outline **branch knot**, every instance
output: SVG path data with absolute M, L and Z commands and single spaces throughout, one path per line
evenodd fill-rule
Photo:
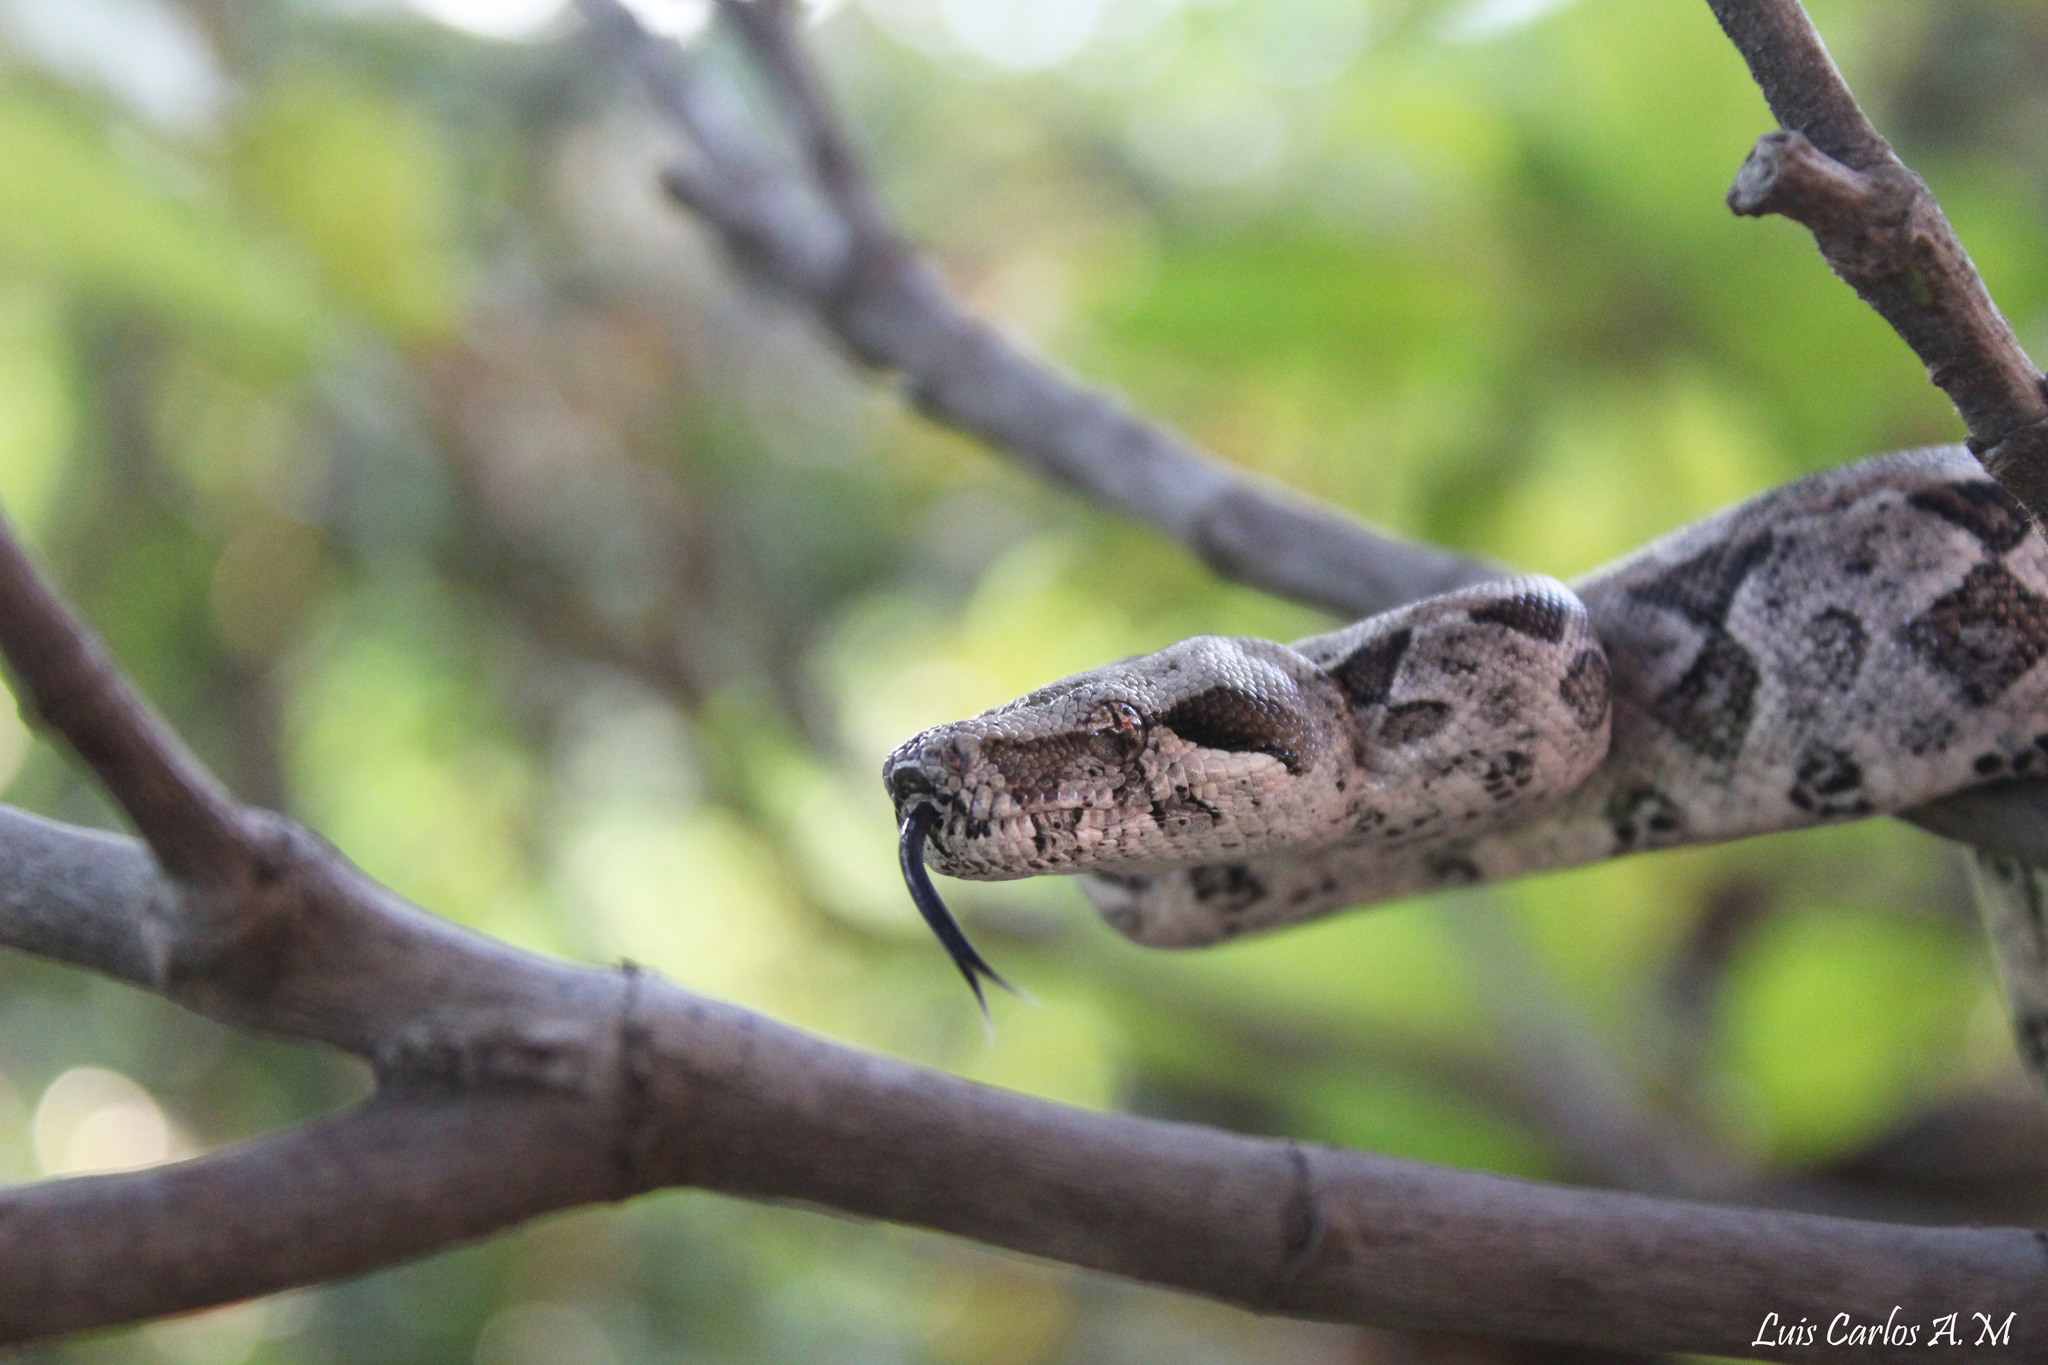
M 1261 1311 L 1275 1312 L 1284 1310 L 1292 1289 L 1320 1251 L 1329 1227 L 1308 1149 L 1298 1142 L 1288 1142 L 1285 1149 L 1293 1172 L 1292 1188 L 1281 1218 L 1281 1255 L 1273 1283 L 1262 1299 Z
M 655 1134 L 655 1115 L 651 1092 L 652 1066 L 650 1031 L 640 1015 L 646 970 L 627 958 L 618 964 L 621 978 L 615 1085 L 618 1098 L 617 1139 L 613 1157 L 620 1199 L 652 1188 L 659 1182 L 651 1172 L 650 1152 Z

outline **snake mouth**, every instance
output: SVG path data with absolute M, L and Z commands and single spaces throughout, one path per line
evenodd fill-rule
M 970 987 L 985 1019 L 990 1015 L 981 981 L 985 979 L 1013 994 L 1019 994 L 974 948 L 960 925 L 934 887 L 924 862 L 924 848 L 930 831 L 941 815 L 940 806 L 929 800 L 913 800 L 905 809 L 901 825 L 899 850 L 901 867 L 913 902 Z

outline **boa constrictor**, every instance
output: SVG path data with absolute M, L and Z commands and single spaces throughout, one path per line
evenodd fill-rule
M 1568 587 L 1550 578 L 1516 578 L 1430 598 L 1288 646 L 1259 639 L 1200 637 L 1058 682 L 992 711 L 920 733 L 889 756 L 884 775 L 901 823 L 904 870 L 918 904 L 979 996 L 978 973 L 996 979 L 933 893 L 925 868 L 979 881 L 1076 872 L 1107 922 L 1148 946 L 1193 946 L 1428 889 L 1505 878 L 1633 853 L 1902 811 L 1978 784 L 2048 773 L 2048 591 L 2048 544 L 2027 515 L 1960 446 L 1885 455 L 1790 484 L 1671 534 Z M 1987 864 L 1986 883 L 2007 910 L 1993 925 L 2032 1063 L 2048 1068 L 2048 939 L 2039 887 L 2022 868 Z

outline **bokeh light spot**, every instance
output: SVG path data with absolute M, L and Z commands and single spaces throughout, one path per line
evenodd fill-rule
M 955 42 L 975 56 L 995 65 L 1018 70 L 1042 69 L 1063 63 L 1081 51 L 1095 31 L 1101 14 L 1101 0 L 940 0 L 940 16 Z
M 566 1304 L 540 1302 L 518 1304 L 497 1315 L 480 1334 L 474 1356 L 475 1365 L 561 1365 L 567 1361 L 582 1365 L 615 1365 L 619 1357 L 602 1328 L 585 1311 Z
M 133 1170 L 161 1164 L 181 1154 L 182 1144 L 165 1114 L 144 1088 L 120 1072 L 90 1066 L 73 1068 L 60 1075 L 48 1087 L 37 1105 L 31 1125 L 38 1163 L 46 1174 L 56 1176 Z
M 413 7 L 425 16 L 451 27 L 477 36 L 503 41 L 529 40 L 543 36 L 563 16 L 568 0 L 409 0 Z

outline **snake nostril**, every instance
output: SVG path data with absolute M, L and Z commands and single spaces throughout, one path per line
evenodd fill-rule
M 886 785 L 892 797 L 900 805 L 917 797 L 936 798 L 938 792 L 931 780 L 915 763 L 905 762 L 892 766 L 886 775 Z

